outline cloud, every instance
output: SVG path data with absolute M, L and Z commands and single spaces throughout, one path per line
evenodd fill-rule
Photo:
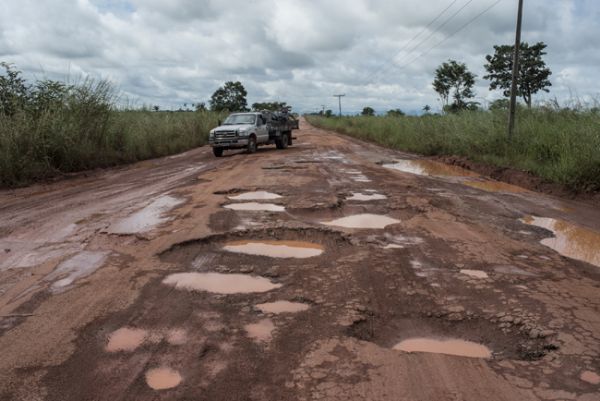
M 302 111 L 337 107 L 333 93 L 346 93 L 344 109 L 358 111 L 368 104 L 380 111 L 398 107 L 407 110 L 420 110 L 424 104 L 438 105 L 436 94 L 431 88 L 435 67 L 450 58 L 465 62 L 479 76 L 476 89 L 479 102 L 489 101 L 500 96 L 500 92 L 488 92 L 488 83 L 482 80 L 484 59 L 495 44 L 508 44 L 514 40 L 515 2 L 503 1 L 462 30 L 464 26 L 495 1 L 405 0 L 400 4 L 383 0 L 277 0 L 231 0 L 225 3 L 212 0 L 23 0 L 4 4 L 0 19 L 0 60 L 15 63 L 29 77 L 72 78 L 87 76 L 109 79 L 122 89 L 124 97 L 137 103 L 157 104 L 166 108 L 208 100 L 215 89 L 227 80 L 241 80 L 249 91 L 249 102 L 275 100 L 286 101 Z M 523 40 L 530 42 L 545 41 L 548 45 L 546 60 L 553 72 L 551 93 L 537 98 L 555 97 L 565 99 L 574 94 L 585 98 L 600 93 L 596 67 L 600 61 L 600 44 L 596 39 L 599 33 L 600 4 L 592 0 L 532 0 L 526 2 Z M 448 10 L 434 24 L 427 25 L 449 5 Z

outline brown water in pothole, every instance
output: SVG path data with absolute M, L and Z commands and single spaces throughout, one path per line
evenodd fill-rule
M 429 160 L 408 160 L 404 159 L 402 160 L 397 160 L 395 163 L 383 164 L 384 167 L 410 173 L 418 175 L 435 176 L 445 176 L 468 177 L 475 177 L 479 175 L 477 174 L 465 169 L 455 166 Z
M 541 243 L 567 257 L 586 262 L 594 265 L 600 267 L 600 233 L 584 228 L 562 220 L 531 216 L 521 219 L 524 223 L 547 229 L 553 232 L 555 237 L 543 239 Z
M 256 305 L 257 309 L 264 313 L 280 314 L 283 313 L 294 313 L 304 311 L 309 309 L 309 305 L 303 303 L 299 303 L 286 301 L 275 301 L 277 302 L 265 303 Z
M 146 381 L 149 387 L 155 390 L 163 390 L 173 388 L 178 386 L 181 382 L 182 378 L 179 372 L 168 367 L 161 367 L 159 368 L 154 368 L 147 371 L 145 377 L 146 377 Z
M 253 192 L 249 192 L 243 193 L 239 195 L 232 196 L 227 197 L 232 200 L 272 200 L 281 198 L 281 196 L 277 194 L 265 191 L 255 191 Z
M 164 284 L 173 286 L 177 289 L 181 289 L 197 291 L 205 291 L 213 293 L 226 294 L 266 292 L 274 289 L 281 288 L 281 284 L 274 283 L 263 277 L 253 276 L 241 274 L 202 273 L 177 273 L 168 276 L 163 281 Z
M 480 344 L 468 341 L 456 339 L 448 339 L 440 340 L 425 338 L 412 338 L 403 341 L 394 346 L 392 349 L 407 352 L 417 352 L 434 353 L 475 358 L 491 358 L 492 354 L 488 348 Z
M 169 220 L 169 218 L 163 216 L 168 212 L 185 201 L 171 196 L 166 195 L 157 198 L 147 206 L 116 223 L 111 225 L 108 230 L 110 233 L 121 234 L 133 234 L 148 231 L 152 229 L 156 226 Z
M 109 335 L 106 351 L 111 352 L 128 351 L 132 351 L 139 347 L 144 342 L 148 335 L 147 330 L 129 328 L 125 327 L 115 331 Z
M 380 194 L 373 193 L 369 194 L 357 193 L 352 193 L 352 196 L 347 198 L 347 200 L 352 201 L 367 201 L 382 200 L 387 199 L 387 196 Z
M 484 279 L 489 277 L 487 273 L 483 271 L 477 270 L 462 269 L 461 271 L 460 269 L 460 273 L 471 277 L 480 279 Z
M 400 223 L 400 221 L 383 215 L 367 214 L 360 214 L 342 218 L 327 222 L 322 222 L 321 224 L 332 226 L 336 226 L 348 228 L 377 229 L 382 229 L 389 225 Z
M 592 371 L 585 371 L 581 373 L 580 378 L 581 380 L 591 384 L 596 385 L 600 384 L 600 375 Z
M 275 328 L 273 322 L 269 319 L 263 319 L 256 323 L 245 325 L 244 328 L 246 331 L 248 336 L 256 341 L 261 342 L 265 342 L 269 341 L 272 337 L 272 332 Z
M 187 333 L 185 330 L 181 329 L 172 329 L 167 332 L 166 338 L 168 343 L 172 345 L 182 345 L 186 343 L 187 341 Z
M 498 192 L 521 193 L 530 192 L 524 188 L 502 182 L 494 181 L 464 181 L 463 184 L 474 188 L 479 189 L 490 192 Z
M 308 258 L 318 256 L 324 252 L 324 248 L 317 244 L 299 241 L 237 241 L 228 243 L 222 248 L 230 252 L 261 256 L 266 256 L 276 258 Z
M 281 212 L 285 211 L 285 207 L 279 205 L 266 203 L 250 202 L 246 202 L 244 203 L 238 203 L 225 205 L 224 208 L 233 210 L 238 211 L 262 211 Z

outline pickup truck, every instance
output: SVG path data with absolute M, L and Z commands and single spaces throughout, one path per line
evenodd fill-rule
M 222 157 L 224 150 L 232 149 L 247 149 L 248 153 L 254 153 L 259 145 L 266 145 L 275 144 L 278 149 L 285 149 L 292 144 L 292 130 L 299 128 L 298 120 L 286 111 L 277 112 L 265 111 L 258 112 L 246 112 L 230 114 L 224 122 L 217 127 L 211 130 L 209 134 L 209 144 L 213 147 L 213 152 L 216 157 Z

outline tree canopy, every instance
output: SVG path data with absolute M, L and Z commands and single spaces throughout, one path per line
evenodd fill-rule
M 375 111 L 372 107 L 368 106 L 364 107 L 361 113 L 361 115 L 366 116 L 373 116 L 375 115 Z
M 238 81 L 234 82 L 228 81 L 221 87 L 214 92 L 210 100 L 210 106 L 212 111 L 229 111 L 233 112 L 242 111 L 248 111 L 246 98 L 247 92 L 243 85 Z
M 473 87 L 475 83 L 475 75 L 469 71 L 465 63 L 460 63 L 454 60 L 449 60 L 437 68 L 435 72 L 435 78 L 433 84 L 434 90 L 439 94 L 444 106 L 445 110 L 457 111 L 469 108 L 471 103 L 467 100 L 474 97 Z M 454 100 L 450 105 L 450 99 Z
M 540 91 L 548 92 L 547 87 L 552 86 L 548 78 L 552 74 L 550 70 L 546 65 L 542 57 L 547 53 L 543 50 L 547 47 L 542 41 L 530 46 L 527 42 L 521 44 L 519 67 L 519 72 L 517 80 L 517 93 L 530 109 L 532 102 L 532 95 Z M 485 67 L 488 73 L 484 78 L 490 80 L 490 90 L 502 89 L 505 97 L 510 96 L 514 51 L 514 45 L 496 45 L 494 55 L 487 55 Z
M 397 117 L 404 116 L 405 114 L 401 109 L 397 108 L 398 109 L 392 109 L 387 112 L 387 116 L 393 117 Z

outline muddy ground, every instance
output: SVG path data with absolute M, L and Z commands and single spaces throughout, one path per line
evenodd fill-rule
M 174 156 L 44 185 L 0 193 L 0 400 L 507 400 L 600 400 L 600 211 L 594 204 L 558 198 L 490 180 L 472 172 L 419 159 L 314 128 L 303 122 L 292 147 L 282 151 L 269 146 L 252 155 L 231 151 L 218 160 L 207 147 Z M 245 199 L 249 191 L 269 191 L 257 200 Z M 425 347 L 408 353 L 406 344 L 415 341 Z

